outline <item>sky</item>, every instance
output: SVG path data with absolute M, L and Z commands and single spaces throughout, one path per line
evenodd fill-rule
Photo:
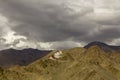
M 81 47 L 92 41 L 99 41 L 107 43 L 113 45 L 115 45 L 119 46 L 120 44 L 120 0 L 0 0 L 0 49 L 12 48 L 21 49 L 25 48 L 29 48 L 46 49 L 44 50 L 53 49 L 63 49 L 75 47 Z

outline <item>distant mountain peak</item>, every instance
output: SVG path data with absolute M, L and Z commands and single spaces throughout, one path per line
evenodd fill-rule
M 100 47 L 103 46 L 109 46 L 107 44 L 97 41 L 93 41 L 95 42 L 92 42 L 85 46 L 85 48 L 90 48 L 88 47 L 95 46 L 96 45 Z
M 93 41 L 95 42 L 92 42 L 85 46 L 84 48 L 88 49 L 92 46 L 100 46 L 98 47 L 105 51 L 110 52 L 116 51 L 120 51 L 120 46 L 115 46 L 109 45 L 105 43 L 97 41 Z

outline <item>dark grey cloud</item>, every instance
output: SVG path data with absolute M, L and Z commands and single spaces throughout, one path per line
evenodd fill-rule
M 114 26 L 111 28 L 100 30 L 98 31 L 100 32 L 95 32 L 94 34 L 90 36 L 89 35 L 86 37 L 82 39 L 85 40 L 88 42 L 96 40 L 96 41 L 109 42 L 110 42 L 114 39 L 119 39 L 120 38 L 119 34 L 120 36 L 120 29 L 119 28 L 115 28 Z
M 89 2 L 93 0 L 88 1 L 88 0 L 79 3 L 74 3 L 75 1 L 73 0 L 69 3 L 66 2 L 70 2 L 68 0 L 64 1 L 65 0 L 58 1 L 60 0 L 50 0 L 52 1 L 44 0 L 19 0 L 1 0 L 0 3 L 0 14 L 1 14 L 7 18 L 8 18 L 10 24 L 11 23 L 15 25 L 9 27 L 18 34 L 26 36 L 28 39 L 33 40 L 40 42 L 58 42 L 58 43 L 63 41 L 63 42 L 67 40 L 69 41 L 78 42 L 85 41 L 83 42 L 100 41 L 106 42 L 111 41 L 114 39 L 118 39 L 120 35 L 120 21 L 119 16 L 120 10 L 119 6 L 115 6 L 112 2 L 112 0 L 110 2 L 106 0 L 105 1 L 104 5 L 101 6 L 101 4 L 102 2 L 99 2 L 92 4 Z M 56 44 L 52 46 L 55 46 L 61 49 L 62 45 L 58 44 Z M 63 46 L 66 47 L 71 46 L 73 45 L 69 45 L 67 46 Z M 88 4 L 88 6 L 84 5 L 87 4 Z M 100 6 L 98 4 L 100 3 Z M 112 8 L 110 6 L 111 4 Z M 118 1 L 116 4 L 117 5 Z M 81 1 L 83 0 L 79 0 Z
M 29 5 L 27 6 L 25 5 L 30 3 L 23 4 L 23 2 L 21 5 L 20 1 L 17 1 L 13 0 L 8 2 L 10 4 L 6 6 L 9 10 L 9 14 L 8 11 L 5 11 L 5 13 L 10 19 L 10 20 L 14 22 L 15 21 L 18 25 L 13 29 L 15 30 L 21 34 L 28 36 L 31 38 L 35 38 L 39 39 L 43 41 L 55 41 L 67 39 L 67 38 L 81 35 L 86 34 L 88 28 L 89 29 L 95 28 L 93 26 L 88 24 L 84 24 L 86 21 L 79 19 L 81 17 L 79 16 L 89 12 L 90 10 L 83 12 L 81 12 L 81 14 L 70 15 L 68 11 L 66 10 L 69 10 L 60 5 L 50 4 L 42 4 L 38 7 L 40 8 L 31 9 L 35 7 L 33 7 Z M 3 1 L 4 4 L 7 4 L 5 3 L 7 2 Z M 80 22 L 76 20 L 81 20 Z M 75 36 L 72 36 L 73 34 Z M 88 27 L 89 25 L 89 28 Z

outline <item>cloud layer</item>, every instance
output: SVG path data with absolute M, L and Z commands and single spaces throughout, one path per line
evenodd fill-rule
M 43 42 L 46 46 L 50 46 L 46 48 L 57 49 L 67 48 L 81 46 L 86 43 L 93 41 L 99 41 L 120 45 L 119 38 L 120 40 L 120 1 L 118 0 L 65 0 L 50 0 L 52 1 L 46 0 L 18 0 L 1 0 L 0 3 L 0 20 L 2 24 L 2 26 L 0 23 L 1 33 L 1 38 L 5 39 L 7 39 L 3 37 L 10 33 L 15 32 L 14 36 L 16 37 L 15 41 L 11 44 L 16 46 L 15 47 L 19 44 L 20 46 L 20 42 L 24 42 L 25 44 L 34 43 L 31 45 L 28 46 L 37 45 L 40 49 L 44 49 L 41 46 Z M 18 35 L 23 37 L 18 38 L 17 39 Z M 9 33 L 3 33 L 7 31 Z M 38 43 L 42 43 L 40 44 L 38 46 Z

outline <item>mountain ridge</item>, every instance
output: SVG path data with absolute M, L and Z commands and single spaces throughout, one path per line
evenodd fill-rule
M 120 46 L 117 46 L 109 45 L 105 43 L 97 41 L 92 42 L 89 43 L 85 46 L 83 47 L 87 49 L 90 48 L 92 46 L 98 45 L 96 46 L 98 46 L 103 50 L 107 52 L 109 52 L 120 51 Z
M 38 59 L 46 55 L 50 52 L 52 51 L 49 51 L 41 50 L 29 48 L 21 50 L 11 49 L 13 48 L 9 49 L 8 49 L 0 51 L 0 66 L 5 68 L 10 67 L 16 65 L 24 66 L 30 64 L 32 62 L 33 62 Z
M 8 67 L 12 66 L 17 65 L 25 66 L 31 63 L 40 58 L 41 58 L 51 52 L 50 50 L 46 51 L 48 50 L 41 50 L 29 48 L 24 49 L 20 50 L 18 50 L 10 48 L 11 49 L 8 49 L 0 51 L 0 66 L 7 67 L 8 65 Z M 95 42 L 92 42 L 80 49 L 86 49 L 90 50 L 88 49 L 92 48 L 90 51 L 95 50 L 94 48 L 97 48 L 102 49 L 100 51 L 104 50 L 102 51 L 109 52 L 114 52 L 112 53 L 116 52 L 120 52 L 120 46 L 116 46 L 108 45 L 108 44 L 97 41 L 93 41 Z M 81 47 L 78 47 L 78 51 L 80 48 Z M 75 49 L 77 49 L 76 47 Z M 54 51 L 56 51 L 55 49 Z M 76 55 L 75 53 L 74 55 Z M 39 54 L 40 53 L 42 54 Z
M 10 68 L 6 70 L 4 70 L 0 68 L 0 80 L 120 80 L 120 52 L 114 51 L 110 52 L 105 50 L 98 45 L 94 44 L 96 45 L 89 46 L 88 48 L 81 48 L 79 47 L 70 49 L 62 50 L 55 50 L 44 56 L 40 58 L 28 65 L 24 66 L 15 66 Z M 110 46 L 106 45 L 104 45 L 108 47 Z M 103 45 L 104 44 L 100 45 L 103 46 Z
M 87 49 L 85 48 L 75 48 L 64 50 L 59 50 L 53 51 L 47 55 L 30 64 L 26 66 L 20 67 L 21 66 L 12 67 L 7 70 L 3 71 L 2 75 L 0 78 L 2 80 L 120 80 L 120 57 L 119 59 L 120 55 L 119 52 L 115 54 L 114 53 L 108 54 L 106 53 L 109 53 L 103 50 L 98 46 L 94 45 L 96 46 L 92 46 Z M 60 57 L 56 57 L 57 54 Z M 114 57 L 111 57 L 111 55 L 113 56 L 114 54 Z

